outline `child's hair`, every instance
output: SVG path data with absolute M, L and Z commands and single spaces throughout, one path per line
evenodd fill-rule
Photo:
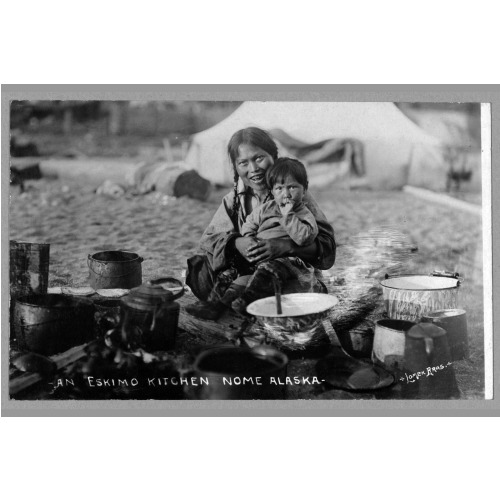
M 275 161 L 275 163 L 266 170 L 266 181 L 269 188 L 272 189 L 276 183 L 283 183 L 288 176 L 292 177 L 307 190 L 308 184 L 307 172 L 303 164 L 298 160 L 286 157 L 282 157 Z
M 233 186 L 234 194 L 234 199 L 232 209 L 233 218 L 237 213 L 239 205 L 239 198 L 237 195 L 237 186 L 239 177 L 236 168 L 236 162 L 239 152 L 239 147 L 244 144 L 250 145 L 261 149 L 268 153 L 273 159 L 275 162 L 278 158 L 278 149 L 276 144 L 270 135 L 265 131 L 256 127 L 247 127 L 249 128 L 242 129 L 233 134 L 228 144 L 227 150 L 233 167 L 233 175 L 234 182 Z

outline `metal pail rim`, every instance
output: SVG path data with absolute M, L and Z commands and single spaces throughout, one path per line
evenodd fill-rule
M 433 291 L 448 290 L 458 288 L 460 284 L 460 280 L 456 278 L 424 275 L 403 275 L 386 279 L 380 282 L 381 286 L 385 288 L 404 291 Z M 433 281 L 440 280 L 441 286 L 436 287 L 420 287 L 422 286 L 412 288 L 411 279 L 420 278 Z M 390 286 L 396 284 L 399 280 L 406 284 L 406 286 Z M 449 286 L 442 286 L 442 285 L 447 282 L 451 285 Z M 414 283 L 413 286 L 417 286 Z
M 466 311 L 464 309 L 456 308 L 447 308 L 445 309 L 433 310 L 423 315 L 423 318 L 436 319 L 440 319 L 460 316 L 465 315 Z
M 137 261 L 143 262 L 143 258 L 138 255 L 137 253 L 129 251 L 121 250 L 102 250 L 91 255 L 91 254 L 88 255 L 88 259 L 101 263 L 131 263 Z M 133 258 L 126 258 L 122 260 L 116 260 L 102 259 L 95 257 L 101 254 L 111 254 L 109 253 L 122 254 L 128 254 Z
M 406 320 L 388 318 L 384 318 L 376 321 L 375 323 L 376 327 L 379 326 L 384 329 L 389 330 L 400 333 L 404 333 L 412 327 L 416 325 L 416 323 L 412 321 Z M 396 328 L 396 324 L 400 324 L 402 326 L 406 325 L 409 327 L 405 329 Z M 394 323 L 394 327 L 388 326 L 383 323 L 390 323 L 388 322 Z
M 38 308 L 55 309 L 74 309 L 75 307 L 86 306 L 93 306 L 92 300 L 82 297 L 78 297 L 66 295 L 58 294 L 33 294 L 29 295 L 26 295 L 15 298 L 15 302 L 20 304 Z M 66 304 L 55 306 L 48 304 L 38 304 L 28 301 L 28 299 L 38 298 L 43 296 L 43 298 L 50 297 L 59 298 L 57 299 L 61 300 L 69 302 Z
M 50 247 L 50 243 L 42 242 L 34 242 L 22 240 L 9 240 L 9 243 L 30 245 L 33 246 L 38 246 L 43 247 L 45 246 Z

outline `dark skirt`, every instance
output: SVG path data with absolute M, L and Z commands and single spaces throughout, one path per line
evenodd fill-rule
M 206 256 L 202 255 L 195 255 L 187 260 L 188 267 L 186 277 L 186 283 L 190 288 L 194 295 L 200 300 L 207 301 L 212 293 L 215 286 L 220 284 L 217 281 L 218 273 L 214 272 Z M 251 275 L 256 269 L 245 261 L 243 262 L 236 262 L 238 275 Z M 313 290 L 318 293 L 328 293 L 326 286 L 319 279 L 316 288 Z

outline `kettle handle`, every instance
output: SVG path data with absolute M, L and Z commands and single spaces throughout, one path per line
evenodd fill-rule
M 424 338 L 425 345 L 425 349 L 427 357 L 428 362 L 432 367 L 433 362 L 434 346 L 434 342 L 432 338 L 428 337 Z
M 156 320 L 161 310 L 163 304 L 162 303 L 158 303 L 154 309 L 153 313 L 150 327 L 150 331 L 153 331 L 156 325 Z

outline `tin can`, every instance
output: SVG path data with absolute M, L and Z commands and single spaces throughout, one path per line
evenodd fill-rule
M 402 368 L 404 359 L 405 347 L 405 340 L 406 332 L 416 324 L 410 321 L 387 319 L 383 319 L 376 321 L 372 355 L 372 360 L 390 370 L 397 370 Z
M 43 294 L 47 293 L 48 285 L 50 244 L 46 243 L 38 243 L 10 240 L 10 290 L 11 298 L 13 299 L 19 296 L 25 296 L 35 294 Z

